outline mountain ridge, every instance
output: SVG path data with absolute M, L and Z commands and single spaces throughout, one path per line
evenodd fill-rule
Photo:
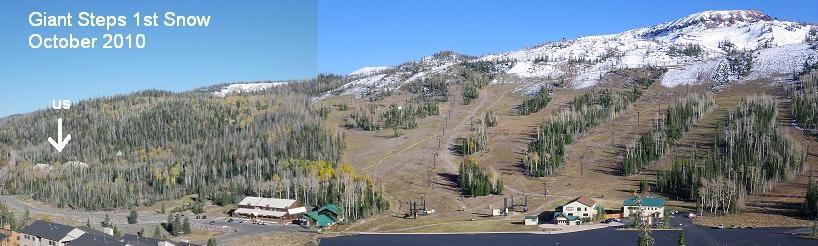
M 699 77 L 708 77 L 720 84 L 750 78 L 774 77 L 793 72 L 791 63 L 800 64 L 814 61 L 818 55 L 813 44 L 808 43 L 817 36 L 815 25 L 777 19 L 758 10 L 710 10 L 691 14 L 676 20 L 645 27 L 632 29 L 613 34 L 584 36 L 575 39 L 549 42 L 533 47 L 476 57 L 461 55 L 461 62 L 490 62 L 505 76 L 493 83 L 519 82 L 526 80 L 567 80 L 573 88 L 584 88 L 594 86 L 605 74 L 616 69 L 655 66 L 671 68 L 671 74 L 662 79 L 662 85 L 669 86 L 702 83 Z M 423 64 L 423 61 L 436 61 L 434 55 L 423 57 L 420 62 L 410 62 L 382 69 L 350 75 L 348 84 L 317 98 L 321 99 L 334 95 L 361 95 L 364 91 L 379 90 L 393 91 L 407 83 L 442 73 L 456 63 L 458 59 L 440 60 L 444 62 Z M 718 70 L 728 65 L 728 50 L 723 46 L 730 46 L 734 50 L 751 52 L 751 61 L 758 59 L 767 70 L 751 69 L 750 74 L 726 76 L 719 75 L 727 72 Z M 693 56 L 673 52 L 690 48 L 698 49 Z M 767 62 L 784 62 L 783 69 Z M 776 52 L 760 52 L 774 47 Z M 421 67 L 406 68 L 420 63 Z M 780 59 L 769 55 L 786 56 Z

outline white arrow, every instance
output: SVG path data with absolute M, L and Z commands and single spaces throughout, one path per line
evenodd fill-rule
M 55 149 L 60 153 L 71 139 L 71 135 L 69 134 L 66 135 L 65 139 L 63 139 L 62 132 L 62 118 L 58 118 L 58 141 L 54 141 L 53 138 L 49 137 L 48 140 Z

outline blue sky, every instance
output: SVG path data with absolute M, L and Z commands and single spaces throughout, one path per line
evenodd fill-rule
M 83 0 L 79 1 L 52 0 L 48 1 L 5 1 L 0 9 L 0 51 L 2 55 L 0 88 L 0 117 L 50 107 L 52 99 L 69 99 L 74 101 L 91 97 L 106 96 L 153 88 L 177 91 L 182 91 L 216 83 L 235 81 L 252 81 L 314 77 L 317 73 L 317 32 L 316 1 L 291 0 L 263 1 L 176 1 L 159 0 L 137 1 L 132 0 L 102 1 Z M 28 46 L 28 37 L 33 33 L 47 34 L 72 32 L 76 36 L 101 36 L 106 30 L 88 27 L 54 28 L 30 27 L 27 16 L 33 11 L 44 11 L 50 15 L 63 15 L 70 10 L 76 21 L 79 11 L 93 12 L 98 15 L 123 15 L 128 17 L 128 28 L 114 29 L 106 33 L 144 33 L 147 38 L 145 49 L 33 49 Z M 180 15 L 212 15 L 211 26 L 204 28 L 170 28 L 161 26 L 155 29 L 136 28 L 132 14 L 137 11 L 151 14 L 156 11 L 161 16 L 166 11 L 173 11 Z
M 518 49 L 552 40 L 592 35 L 617 33 L 625 30 L 667 22 L 704 10 L 755 9 L 781 19 L 800 21 L 818 22 L 818 1 L 630 1 L 599 1 L 581 0 L 559 1 L 490 1 L 482 0 L 460 1 L 424 0 L 402 1 L 369 1 L 363 0 L 323 1 L 319 2 L 319 67 L 322 72 L 345 74 L 364 66 L 394 65 L 407 61 L 416 60 L 442 50 L 451 50 L 471 55 L 480 55 Z
M 0 117 L 49 107 L 52 99 L 80 99 L 126 93 L 151 88 L 180 91 L 223 82 L 295 79 L 310 77 L 319 72 L 345 74 L 363 66 L 394 65 L 445 50 L 477 55 L 513 50 L 551 40 L 589 35 L 613 33 L 673 20 L 695 12 L 716 9 L 756 9 L 781 19 L 818 22 L 818 1 L 679 1 L 675 2 L 637 1 L 505 1 L 415 0 L 411 1 L 373 0 L 173 1 L 153 0 L 91 1 L 42 0 L 6 2 L 0 8 L 0 52 L 3 58 L 1 65 Z M 29 28 L 27 16 L 32 11 L 45 11 L 53 15 L 67 12 L 92 11 L 98 14 L 128 16 L 129 26 L 133 25 L 132 15 L 136 10 L 145 13 L 173 11 L 183 15 L 213 15 L 211 27 L 179 30 L 166 28 L 153 29 L 121 28 L 110 32 L 145 33 L 148 38 L 148 47 L 140 50 L 59 50 L 31 49 L 26 45 L 30 33 L 66 33 L 62 28 Z M 74 27 L 74 35 L 86 35 L 87 28 Z M 102 35 L 98 29 L 91 34 Z

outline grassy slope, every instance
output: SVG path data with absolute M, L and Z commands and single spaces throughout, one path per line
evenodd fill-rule
M 616 168 L 624 155 L 626 145 L 630 145 L 641 133 L 650 130 L 650 120 L 676 99 L 689 93 L 707 91 L 707 86 L 666 88 L 656 84 L 648 88 L 632 109 L 591 130 L 567 147 L 566 166 L 560 174 L 552 177 L 534 178 L 524 175 L 520 165 L 520 159 L 532 132 L 540 122 L 549 120 L 551 114 L 565 107 L 573 96 L 581 94 L 584 90 L 557 90 L 549 106 L 537 113 L 520 117 L 511 109 L 523 100 L 513 85 L 492 85 L 483 89 L 479 99 L 468 105 L 461 105 L 458 93 L 454 106 L 448 102 L 441 104 L 441 116 L 428 117 L 420 121 L 417 129 L 400 131 L 404 134 L 398 139 L 386 137 L 392 134 L 392 129 L 375 132 L 341 129 L 347 135 L 349 146 L 343 160 L 383 180 L 394 204 L 392 211 L 382 214 L 375 218 L 341 228 L 350 231 L 431 231 L 436 229 L 448 231 L 474 231 L 484 227 L 461 222 L 473 218 L 479 218 L 491 208 L 502 207 L 504 197 L 514 196 L 520 204 L 523 195 L 528 195 L 531 214 L 551 210 L 565 201 L 580 195 L 593 196 L 607 208 L 620 208 L 622 199 L 630 197 L 637 188 L 639 180 L 654 181 L 656 170 L 667 168 L 675 158 L 687 156 L 697 145 L 701 154 L 709 147 L 716 127 L 743 96 L 761 93 L 774 94 L 781 89 L 750 82 L 716 93 L 717 108 L 675 144 L 661 160 L 640 174 L 624 177 L 616 175 Z M 445 146 L 455 144 L 454 138 L 468 134 L 468 123 L 471 117 L 479 117 L 491 108 L 500 114 L 500 125 L 489 129 L 490 149 L 476 155 L 479 162 L 493 167 L 502 175 L 506 188 L 505 195 L 473 198 L 463 198 L 456 187 L 456 168 L 459 157 L 449 152 Z M 755 226 L 803 225 L 805 221 L 797 217 L 797 206 L 802 200 L 808 174 L 804 175 L 791 182 L 780 186 L 768 195 L 749 197 L 745 213 L 724 217 L 700 219 L 700 224 L 715 220 L 722 224 L 745 225 L 748 217 L 765 216 Z M 422 195 L 427 197 L 427 208 L 436 210 L 435 214 L 414 221 L 400 218 L 407 208 L 406 202 L 410 200 L 418 201 Z M 781 123 L 791 135 L 800 140 L 804 137 L 788 124 L 789 104 L 781 102 Z M 507 220 L 487 219 L 479 223 L 515 230 Z M 614 75 L 606 78 L 601 87 L 622 88 L 621 79 Z M 431 170 L 434 160 L 433 151 L 440 151 L 436 169 L 432 173 L 432 183 L 428 186 L 426 170 Z M 335 111 L 329 118 L 340 126 L 349 113 Z M 451 109 L 451 116 L 439 150 L 437 138 Z M 818 166 L 817 148 L 812 146 L 808 162 L 810 166 Z M 670 201 L 671 206 L 691 209 L 695 205 L 688 202 Z M 399 95 L 387 98 L 386 102 L 401 102 L 406 99 Z M 544 183 L 548 186 L 549 196 L 542 196 Z M 457 94 L 457 88 L 450 88 L 450 94 Z M 580 162 L 586 165 L 582 175 Z M 817 147 L 814 140 L 808 142 Z M 345 98 L 333 100 L 352 100 Z

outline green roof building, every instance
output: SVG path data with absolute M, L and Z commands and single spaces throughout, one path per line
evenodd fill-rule
M 343 209 L 341 207 L 334 204 L 328 204 L 315 211 L 309 212 L 303 216 L 308 219 L 310 223 L 320 228 L 330 227 L 342 220 Z
M 623 205 L 623 217 L 629 217 L 638 213 L 642 219 L 647 221 L 650 225 L 656 219 L 661 219 L 664 217 L 665 207 L 665 200 L 661 198 L 655 198 L 648 197 L 644 198 L 636 199 L 633 198 L 624 200 Z
M 642 205 L 640 206 L 658 207 L 664 207 L 665 205 L 665 200 L 661 198 L 652 198 L 648 197 L 646 198 L 640 198 L 638 203 L 636 199 L 632 198 L 624 200 L 623 205 L 624 206 L 639 206 L 636 204 L 640 204 Z
M 558 211 L 554 213 L 553 217 L 553 221 L 555 224 L 562 225 L 577 225 L 580 223 L 580 219 L 575 216 L 570 215 L 566 213 L 560 212 L 562 211 Z

